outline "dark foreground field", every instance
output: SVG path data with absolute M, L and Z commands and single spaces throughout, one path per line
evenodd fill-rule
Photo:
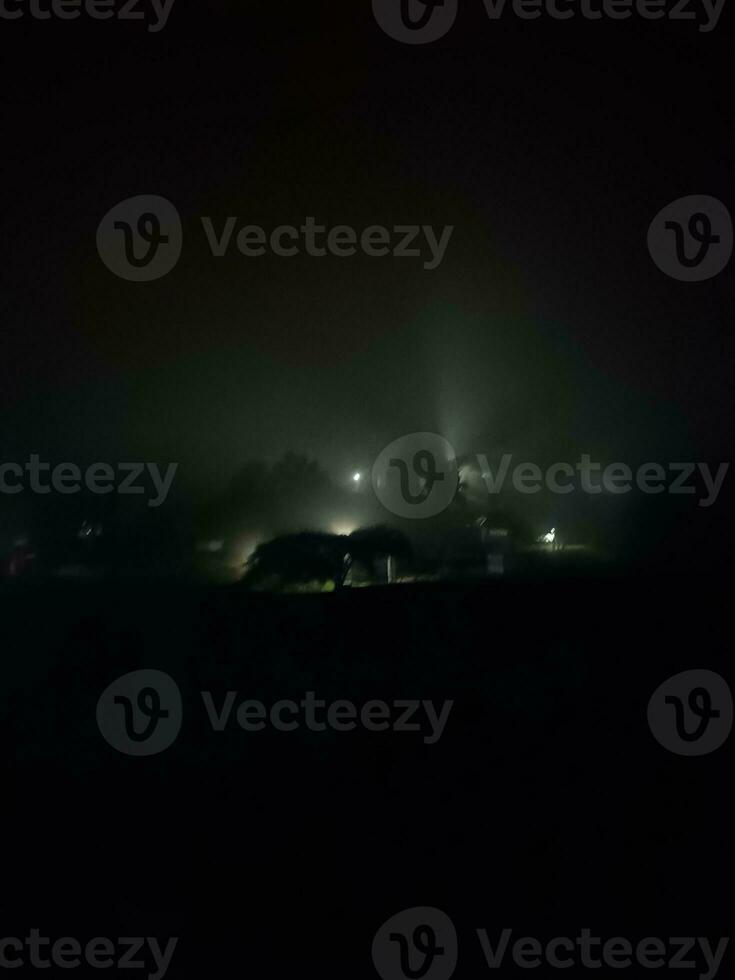
M 604 937 L 725 936 L 731 921 L 731 905 L 719 894 L 732 878 L 732 739 L 712 755 L 687 759 L 668 752 L 653 739 L 645 715 L 650 694 L 671 674 L 700 666 L 731 679 L 731 583 L 712 579 L 596 580 L 386 588 L 304 597 L 249 596 L 239 591 L 104 587 L 5 589 L 0 595 L 3 855 L 0 906 L 3 936 L 25 936 L 32 927 L 51 937 L 180 936 L 168 977 L 375 977 L 370 953 L 373 934 L 388 917 L 407 907 L 433 905 L 450 914 L 459 934 L 459 977 L 479 977 L 487 971 L 475 933 L 574 937 L 585 927 Z M 455 702 L 441 739 L 426 745 L 421 733 L 241 731 L 232 716 L 224 732 L 211 730 L 201 692 L 220 706 L 229 690 L 240 700 L 301 700 L 309 690 L 328 702 L 412 699 Z M 94 711 L 101 692 L 119 676 L 146 667 L 170 673 L 183 693 L 183 726 L 176 742 L 160 755 L 139 759 L 116 752 L 99 734 Z M 501 975 L 524 975 L 511 965 Z

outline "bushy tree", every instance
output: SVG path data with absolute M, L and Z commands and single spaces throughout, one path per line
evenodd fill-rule
M 347 538 L 343 536 L 311 532 L 303 532 L 279 537 L 259 546 L 250 560 L 243 583 L 251 587 L 284 587 L 315 582 L 323 585 L 332 582 L 336 588 L 342 587 L 350 565 Z

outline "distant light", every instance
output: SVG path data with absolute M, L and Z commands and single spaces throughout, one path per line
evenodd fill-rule
M 336 520 L 329 525 L 329 532 L 335 535 L 344 536 L 348 536 L 358 529 L 358 525 L 347 520 L 342 521 Z
M 208 540 L 197 543 L 197 550 L 201 552 L 212 553 L 216 553 L 222 551 L 225 543 L 224 540 Z
M 253 556 L 259 546 L 262 542 L 260 538 L 249 539 L 241 540 L 236 547 L 236 566 L 241 566 L 247 564 Z
M 358 483 L 359 483 L 362 477 L 361 473 L 357 472 L 355 472 L 352 477 L 353 482 Z
M 544 543 L 551 544 L 555 542 L 556 531 L 553 527 L 549 532 L 543 535 L 543 539 Z

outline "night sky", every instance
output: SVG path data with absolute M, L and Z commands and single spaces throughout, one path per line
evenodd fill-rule
M 247 458 L 297 450 L 315 455 L 335 474 L 367 466 L 385 444 L 409 431 L 439 431 L 465 453 L 507 448 L 528 459 L 577 459 L 583 451 L 622 461 L 727 460 L 732 440 L 732 266 L 705 284 L 678 283 L 657 270 L 646 249 L 646 228 L 662 206 L 688 193 L 710 194 L 734 208 L 730 9 L 713 32 L 701 34 L 693 22 L 489 20 L 482 3 L 464 0 L 454 29 L 438 43 L 414 47 L 394 42 L 377 27 L 369 2 L 257 3 L 177 0 L 165 30 L 151 34 L 139 23 L 1 21 L 3 259 L 0 267 L 3 343 L 0 428 L 3 459 L 25 461 L 31 452 L 53 461 L 177 460 L 184 485 L 221 485 Z M 201 225 L 202 214 L 221 226 L 229 214 L 270 229 L 314 216 L 320 224 L 455 226 L 446 257 L 434 272 L 415 259 L 337 258 L 211 257 Z M 97 225 L 115 203 L 138 194 L 160 194 L 176 204 L 184 224 L 184 253 L 175 271 L 157 282 L 138 284 L 116 279 L 101 262 L 94 245 Z

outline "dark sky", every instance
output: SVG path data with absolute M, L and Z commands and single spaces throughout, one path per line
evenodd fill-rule
M 376 27 L 368 0 L 261 3 L 177 0 L 165 31 L 151 35 L 140 23 L 1 21 L 3 259 L 0 267 L 3 341 L 0 432 L 4 458 L 24 461 L 32 451 L 52 460 L 174 459 L 191 480 L 222 480 L 245 458 L 296 449 L 313 453 L 334 470 L 369 464 L 381 447 L 406 431 L 440 430 L 463 452 L 509 447 L 531 456 L 577 458 L 584 451 L 622 459 L 725 459 L 730 449 L 733 363 L 732 267 L 706 284 L 677 283 L 656 269 L 646 249 L 646 229 L 657 211 L 674 198 L 701 192 L 733 205 L 732 11 L 726 8 L 715 31 L 703 35 L 692 22 L 489 21 L 481 1 L 460 3 L 459 21 L 443 41 L 418 47 L 397 44 Z M 314 216 L 321 224 L 456 226 L 446 257 L 435 272 L 410 259 L 210 256 L 199 220 L 204 214 L 221 223 L 229 214 L 270 229 Z M 133 284 L 114 277 L 96 255 L 95 236 L 100 219 L 120 200 L 139 194 L 162 194 L 177 206 L 184 222 L 184 256 L 173 273 L 155 283 Z

